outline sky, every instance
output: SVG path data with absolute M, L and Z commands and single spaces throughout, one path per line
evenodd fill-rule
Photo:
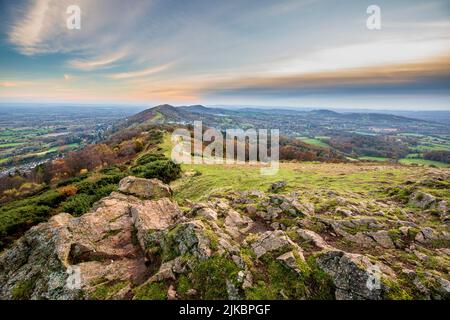
M 153 105 L 167 103 L 178 105 L 202 104 L 344 108 L 450 110 L 450 0 L 240 0 L 127 0 L 18 0 L 14 1 L 0 0 L 0 103 L 23 102 L 38 103 L 85 103 Z M 381 30 L 368 30 L 366 23 L 368 17 L 367 8 L 375 3 L 381 10 Z M 80 30 L 67 28 L 67 8 L 76 4 L 81 10 L 81 26 Z

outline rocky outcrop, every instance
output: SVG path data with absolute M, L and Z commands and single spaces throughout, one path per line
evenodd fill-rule
M 427 209 L 431 207 L 436 205 L 436 197 L 424 192 L 419 191 L 412 194 L 409 200 L 409 203 L 414 206 L 424 209 Z
M 300 229 L 295 230 L 300 238 L 307 241 L 311 241 L 317 248 L 322 249 L 332 249 L 332 246 L 328 245 L 324 239 L 318 234 L 312 230 L 302 229 L 298 228 Z
M 168 228 L 180 219 L 182 218 L 182 212 L 178 206 L 167 198 L 164 198 L 154 201 L 149 200 L 143 201 L 132 206 L 130 210 L 134 226 L 137 231 L 137 236 L 141 246 L 144 251 L 147 246 L 149 234 L 154 231 L 163 230 Z
M 150 199 L 156 199 L 164 197 L 170 197 L 172 193 L 170 187 L 164 184 L 158 179 L 146 179 L 129 176 L 121 180 L 119 184 L 119 191 L 125 194 L 133 195 L 141 198 Z
M 288 251 L 295 250 L 298 255 L 304 260 L 301 248 L 290 239 L 285 232 L 278 230 L 276 231 L 268 231 L 259 235 L 251 244 L 251 247 L 257 258 L 261 257 L 268 253 L 272 253 L 275 252 L 279 254 L 285 253 Z
M 201 202 L 193 203 L 186 200 L 182 209 L 170 197 L 171 189 L 158 180 L 127 177 L 120 182 L 119 192 L 115 192 L 97 202 L 89 212 L 78 218 L 64 212 L 31 229 L 9 249 L 0 256 L 0 299 L 274 299 L 312 299 L 333 298 L 341 300 L 358 299 L 448 299 L 450 284 L 448 276 L 450 236 L 432 204 L 445 200 L 428 201 L 424 208 L 413 207 L 417 216 L 406 210 L 391 210 L 389 202 L 349 200 L 334 191 L 324 191 L 323 196 L 332 200 L 318 201 L 315 195 L 306 200 L 309 196 L 299 192 L 283 193 L 283 187 L 272 193 L 265 193 L 257 190 L 237 191 L 204 197 Z
M 352 254 L 337 250 L 331 250 L 319 255 L 316 260 L 318 264 L 325 272 L 331 276 L 336 288 L 335 297 L 339 300 L 359 300 L 364 299 L 381 300 L 389 289 L 382 280 L 387 276 L 383 273 L 382 269 L 386 270 L 386 267 L 380 264 L 374 264 L 365 256 L 357 254 Z
M 158 200 L 141 200 L 133 196 L 113 192 L 109 197 L 104 198 L 95 204 L 92 211 L 80 217 L 73 217 L 66 213 L 62 213 L 31 229 L 11 248 L 0 256 L 0 299 L 59 299 L 98 298 L 98 292 L 111 291 L 103 298 L 126 297 L 131 287 L 143 282 L 150 274 L 142 248 L 145 247 L 145 234 L 150 230 L 166 228 L 181 216 L 181 212 L 177 205 L 166 198 Z M 129 185 L 130 178 L 126 178 L 120 185 Z M 155 197 L 157 193 L 151 191 L 151 197 Z M 134 194 L 138 190 L 131 186 Z M 147 185 L 140 180 L 140 186 Z M 152 181 L 148 185 L 154 185 Z M 135 241 L 136 236 L 139 241 Z

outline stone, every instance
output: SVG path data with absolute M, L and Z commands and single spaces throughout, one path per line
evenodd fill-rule
M 429 257 L 425 254 L 420 252 L 421 251 L 415 250 L 413 252 L 418 259 L 422 261 L 426 261 L 428 258 Z
M 167 280 L 175 280 L 176 278 L 174 273 L 172 269 L 173 267 L 173 262 L 164 262 L 160 267 L 157 273 L 152 276 L 149 280 L 149 282 L 157 282 Z
M 170 285 L 168 289 L 167 295 L 167 299 L 170 300 L 176 300 L 178 299 L 177 294 L 173 285 Z
M 377 264 L 371 263 L 369 259 L 363 255 L 348 253 L 338 250 L 331 250 L 319 255 L 316 259 L 318 266 L 331 277 L 336 288 L 335 295 L 337 300 L 360 300 L 364 299 L 377 300 L 382 300 L 389 289 L 380 279 L 387 276 L 381 271 L 387 267 Z
M 226 213 L 224 224 L 225 229 L 235 240 L 243 239 L 254 226 L 253 220 L 246 216 L 241 215 L 236 211 L 230 208 Z
M 256 206 L 254 205 L 247 205 L 245 208 L 246 213 L 250 215 L 252 215 L 256 214 L 257 210 Z
M 297 260 L 293 251 L 289 251 L 289 252 L 283 254 L 278 257 L 277 256 L 277 260 L 281 261 L 284 265 L 292 270 L 298 274 L 302 273 L 297 262 Z M 298 257 L 304 262 L 304 258 L 302 254 L 299 254 Z
M 417 233 L 415 237 L 415 241 L 424 244 L 441 239 L 441 238 L 438 233 L 433 230 L 433 229 L 429 227 L 425 227 L 420 229 L 420 232 Z
M 335 213 L 341 215 L 348 217 L 352 217 L 354 215 L 352 211 L 348 209 L 340 207 L 336 207 L 338 208 L 335 208 Z
M 206 218 L 208 220 L 217 220 L 218 215 L 217 212 L 212 209 L 208 207 L 203 207 L 205 208 L 201 208 L 196 211 L 196 215 L 202 217 Z
M 165 197 L 169 197 L 172 195 L 172 191 L 169 186 L 157 179 L 146 179 L 129 176 L 123 179 L 119 183 L 119 191 L 123 193 L 133 195 L 141 198 L 150 199 L 157 199 Z
M 286 187 L 287 183 L 284 181 L 279 181 L 272 183 L 269 189 L 269 192 L 277 192 Z
M 196 290 L 192 288 L 190 290 L 189 288 L 187 292 L 186 292 L 188 296 L 196 296 L 197 294 L 197 290 Z
M 292 207 L 295 209 L 295 215 L 300 216 L 310 216 L 314 215 L 314 205 L 310 203 L 304 202 L 300 202 L 296 200 L 295 200 L 291 202 Z
M 443 200 L 439 202 L 437 206 L 437 210 L 444 216 L 448 213 L 448 208 L 447 201 Z
M 410 204 L 419 208 L 426 209 L 430 208 L 436 204 L 436 197 L 433 196 L 427 193 L 419 191 L 417 191 L 410 196 L 409 203 Z
M 299 228 L 296 231 L 299 237 L 305 240 L 313 242 L 315 246 L 319 248 L 320 249 L 331 249 L 332 247 L 326 243 L 326 241 L 318 234 L 313 231 Z
M 241 271 L 238 272 L 237 277 L 237 281 L 240 283 L 242 283 L 242 288 L 245 289 L 249 288 L 253 285 L 253 281 L 252 274 L 249 272 L 245 272 L 241 270 Z
M 267 208 L 267 211 L 258 211 L 256 215 L 267 221 L 270 221 L 277 218 L 282 212 L 282 210 L 278 208 L 274 207 L 271 207 Z
M 289 238 L 285 232 L 280 230 L 274 231 L 267 231 L 261 234 L 259 234 L 257 239 L 252 243 L 251 242 L 251 247 L 258 259 L 259 258 L 268 253 L 275 251 L 283 250 L 288 251 L 294 249 L 298 252 L 301 257 L 303 256 L 301 248 L 297 245 Z
M 146 250 L 149 240 L 149 233 L 152 231 L 163 230 L 168 228 L 179 220 L 182 216 L 182 212 L 176 203 L 174 203 L 167 198 L 163 198 L 158 200 L 146 200 L 140 203 L 131 205 L 130 209 L 133 223 L 137 231 L 137 236 L 142 249 Z
M 411 229 L 412 228 L 407 226 L 403 226 L 399 228 L 399 230 L 403 236 L 408 236 L 409 233 Z
M 381 231 L 373 232 L 369 233 L 369 236 L 373 239 L 381 246 L 384 248 L 388 249 L 392 249 L 395 248 L 395 245 L 389 235 L 388 231 L 384 230 L 379 230 Z
M 168 244 L 164 241 L 162 250 L 169 251 L 175 250 L 173 247 L 164 247 L 164 246 L 168 245 L 174 245 L 177 249 L 180 255 L 191 254 L 195 257 L 199 258 L 200 260 L 204 260 L 211 256 L 212 253 L 210 240 L 206 233 L 206 228 L 202 221 L 194 220 L 189 222 L 180 223 L 176 228 L 175 233 L 172 238 L 173 244 L 172 244 L 170 240 Z
M 437 281 L 439 284 L 440 285 L 438 289 L 443 296 L 443 299 L 447 299 L 447 301 L 450 297 L 450 281 L 447 280 L 441 277 L 439 277 L 438 276 Z
M 229 301 L 230 300 L 241 300 L 241 299 L 238 288 L 228 279 L 226 279 L 226 287 Z

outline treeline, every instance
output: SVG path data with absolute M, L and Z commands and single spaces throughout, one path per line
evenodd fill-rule
M 356 157 L 360 155 L 378 157 L 384 157 L 394 159 L 399 159 L 405 157 L 409 152 L 409 148 L 397 140 L 396 136 L 376 136 L 352 134 L 350 135 L 332 136 L 329 141 L 329 145 L 338 150 L 345 153 Z
M 429 160 L 437 161 L 442 162 L 449 164 L 450 164 L 450 151 L 442 151 L 438 150 L 440 151 L 429 151 L 424 153 L 423 156 L 424 159 Z
M 287 138 L 285 137 L 280 137 L 280 160 L 286 160 L 309 161 L 317 161 L 336 162 L 343 161 L 346 159 L 335 151 L 328 148 L 316 147 L 305 143 L 298 139 Z

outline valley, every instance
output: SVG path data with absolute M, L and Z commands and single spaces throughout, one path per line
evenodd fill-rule
M 83 147 L 100 141 L 106 137 L 107 131 L 111 129 L 114 122 L 125 117 L 129 114 L 134 113 L 136 109 L 130 108 L 117 108 L 101 107 L 93 108 L 70 106 L 27 106 L 19 105 L 10 106 L 0 105 L 0 175 L 11 173 L 17 170 L 28 171 L 36 166 L 49 160 L 61 157 L 71 151 L 79 150 Z

